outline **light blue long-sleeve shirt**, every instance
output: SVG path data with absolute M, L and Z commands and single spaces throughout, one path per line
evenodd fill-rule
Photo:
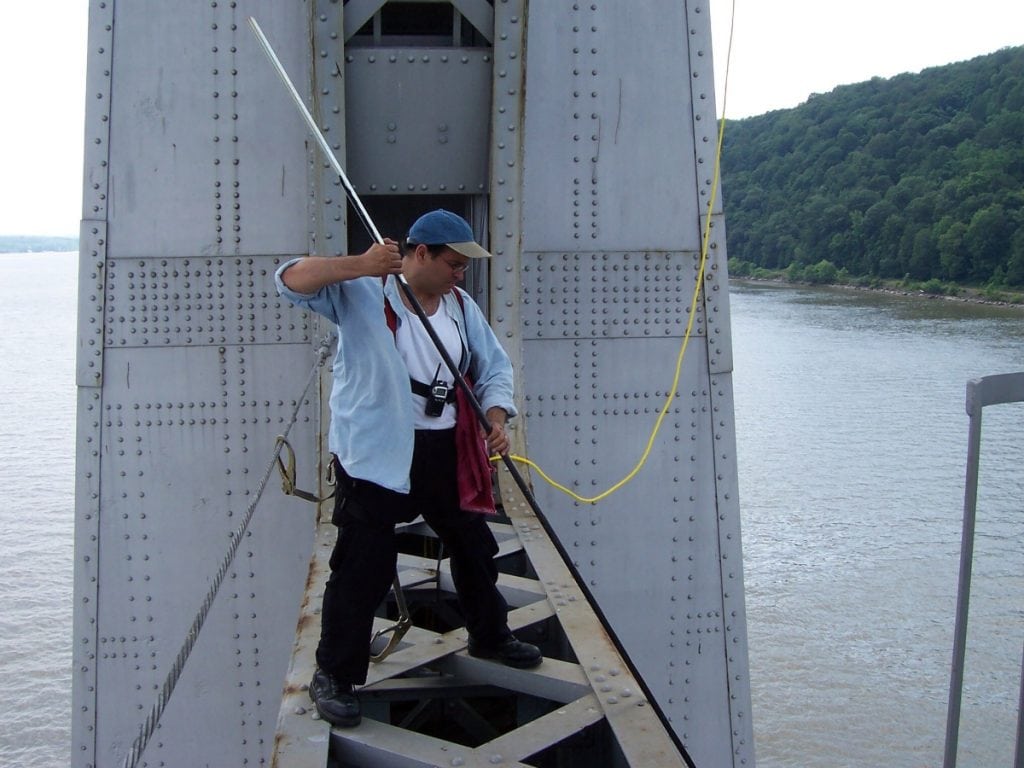
M 333 384 L 330 399 L 331 421 L 328 439 L 330 451 L 335 454 L 350 476 L 363 479 L 402 493 L 409 493 L 414 436 L 414 415 L 408 371 L 395 345 L 395 338 L 386 323 L 384 308 L 385 296 L 401 323 L 416 319 L 400 299 L 397 278 L 388 280 L 382 290 L 381 278 L 364 277 L 331 284 L 310 295 L 293 291 L 284 284 L 281 276 L 298 258 L 282 264 L 274 277 L 279 294 L 290 302 L 323 315 L 338 327 L 338 346 L 333 365 Z M 458 328 L 466 354 L 460 364 L 463 374 L 468 372 L 474 382 L 474 392 L 484 410 L 496 406 L 515 416 L 512 365 L 476 303 L 462 290 L 463 307 L 452 292 L 443 296 L 442 307 Z

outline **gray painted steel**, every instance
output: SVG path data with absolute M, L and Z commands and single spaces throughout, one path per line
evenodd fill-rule
M 634 464 L 668 391 L 695 280 L 714 164 L 715 128 L 709 23 L 705 1 L 590 4 L 459 1 L 465 20 L 481 29 L 475 48 L 418 47 L 413 55 L 388 38 L 375 48 L 342 18 L 350 7 L 379 28 L 378 1 L 279 3 L 263 0 L 138 4 L 93 0 L 91 4 L 80 283 L 72 762 L 79 767 L 119 762 L 162 683 L 292 407 L 323 329 L 318 321 L 277 300 L 271 275 L 284 258 L 309 252 L 344 253 L 350 237 L 343 192 L 323 159 L 308 149 L 304 129 L 250 34 L 244 18 L 256 16 L 360 191 L 389 223 L 439 199 L 461 205 L 496 258 L 473 282 L 518 370 L 523 414 L 513 433 L 540 465 L 587 496 L 619 478 Z M 716 203 L 704 287 L 675 402 L 644 470 L 630 485 L 597 506 L 580 505 L 538 483 L 537 495 L 620 639 L 699 766 L 753 765 L 735 456 L 724 225 Z M 281 499 L 272 483 L 146 756 L 148 764 L 223 765 L 267 761 L 313 539 L 313 513 Z M 309 398 L 293 434 L 303 488 L 315 488 L 323 454 L 324 399 Z
M 965 658 L 967 649 L 967 632 L 973 563 L 983 413 L 986 406 L 1024 402 L 1024 372 L 988 376 L 968 381 L 966 388 L 966 411 L 969 418 L 968 444 L 957 602 L 944 749 L 943 768 L 955 768 L 957 761 Z M 1014 768 L 1024 767 L 1024 673 L 1022 673 L 1019 694 L 1018 720 L 1015 738 Z
M 76 579 L 73 762 L 76 766 L 119 764 L 154 701 L 268 460 L 311 362 L 311 321 L 277 299 L 271 276 L 284 256 L 309 250 L 307 160 L 301 127 L 266 102 L 276 85 L 272 71 L 244 63 L 253 59 L 252 42 L 236 3 L 131 4 L 94 2 L 91 6 L 85 180 L 81 259 Z M 273 485 L 239 552 L 145 758 L 150 765 L 256 764 L 267 758 L 312 541 L 312 511 L 285 507 Z M 257 8 L 287 43 L 289 65 L 307 74 L 306 15 L 268 2 Z M 292 432 L 297 445 L 315 443 L 319 428 L 315 400 Z M 300 485 L 315 486 L 315 465 L 305 462 Z
M 348 146 L 350 162 L 346 172 L 355 187 L 370 194 L 416 194 L 481 193 L 486 192 L 489 122 L 481 117 L 481 109 L 490 103 L 491 54 L 489 50 L 465 50 L 454 53 L 444 48 L 405 49 L 377 47 L 353 50 L 345 56 L 350 140 Z M 421 112 L 423 104 L 431 104 L 434 120 L 425 120 Z M 404 84 L 398 92 L 392 87 L 396 80 Z
M 594 496 L 625 476 L 639 459 L 657 415 L 669 392 L 695 281 L 712 182 L 716 136 L 710 38 L 706 4 L 663 1 L 638 4 L 530 4 L 525 114 L 520 316 L 529 456 L 584 497 Z M 716 199 L 704 286 L 676 397 L 645 467 L 632 483 L 596 505 L 582 505 L 540 483 L 537 496 L 618 635 L 698 765 L 753 764 L 753 754 L 733 424 L 726 265 L 721 206 Z

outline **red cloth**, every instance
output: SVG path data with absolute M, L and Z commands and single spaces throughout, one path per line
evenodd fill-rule
M 488 458 L 485 441 L 481 438 L 478 419 L 461 387 L 456 386 L 456 405 L 457 409 L 455 433 L 458 489 L 461 509 L 472 512 L 488 514 L 496 514 L 493 494 L 492 477 L 492 468 Z

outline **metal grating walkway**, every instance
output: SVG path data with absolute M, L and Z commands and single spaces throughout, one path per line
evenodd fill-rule
M 415 623 L 393 654 L 371 666 L 366 685 L 359 691 L 364 717 L 357 729 L 333 729 L 317 716 L 307 694 L 319 632 L 319 608 L 336 530 L 329 524 L 320 524 L 277 727 L 273 764 L 282 768 L 337 766 L 371 766 L 375 768 L 417 768 L 433 766 L 613 766 L 684 766 L 688 764 L 574 580 L 572 573 L 505 469 L 499 469 L 502 503 L 509 522 L 491 524 L 499 545 L 500 587 L 510 607 L 509 625 L 522 638 L 540 645 L 545 661 L 534 670 L 519 670 L 468 656 L 464 627 L 445 628 L 454 591 L 446 560 L 407 552 L 399 555 L 399 575 Z M 413 523 L 401 530 L 404 543 L 429 542 L 433 533 L 423 524 Z M 374 630 L 391 625 L 389 618 L 379 618 Z

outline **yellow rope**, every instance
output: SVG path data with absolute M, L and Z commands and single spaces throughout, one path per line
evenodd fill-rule
M 686 350 L 688 346 L 703 282 L 707 256 L 713 207 L 716 199 L 720 174 L 720 162 L 725 126 L 725 113 L 735 14 L 735 0 L 732 1 L 729 38 L 726 61 L 726 73 L 723 86 L 722 117 L 720 121 L 716 150 L 711 193 L 701 246 L 701 254 L 696 283 L 691 299 L 689 316 L 683 340 L 677 358 L 672 384 L 662 408 L 656 420 L 640 459 L 628 474 L 606 490 L 592 497 L 584 497 L 549 477 L 536 463 L 526 457 L 515 455 L 509 457 L 514 461 L 531 467 L 549 484 L 580 502 L 593 504 L 609 496 L 632 480 L 644 466 L 651 452 L 654 442 L 676 394 Z M 501 457 L 492 457 L 493 462 Z

